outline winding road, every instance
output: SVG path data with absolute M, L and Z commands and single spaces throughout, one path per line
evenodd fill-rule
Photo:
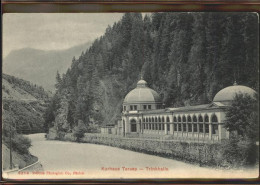
M 32 146 L 29 152 L 38 157 L 44 169 L 44 172 L 38 172 L 27 174 L 19 174 L 14 178 L 20 178 L 25 179 L 29 178 L 38 179 L 65 179 L 93 179 L 130 178 L 228 178 L 257 177 L 258 173 L 256 169 L 248 170 L 224 170 L 202 167 L 178 161 L 131 151 L 121 149 L 107 146 L 91 144 L 47 140 L 44 138 L 44 134 L 33 134 L 28 136 L 32 141 Z

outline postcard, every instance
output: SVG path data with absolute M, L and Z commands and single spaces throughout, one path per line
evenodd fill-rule
M 7 13 L 3 15 L 3 24 L 2 125 L 2 176 L 3 180 L 98 179 L 223 179 L 257 178 L 259 174 L 259 119 L 258 106 L 259 28 L 259 15 L 251 12 L 145 12 L 104 13 Z

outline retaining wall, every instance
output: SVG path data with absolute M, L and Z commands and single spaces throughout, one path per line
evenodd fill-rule
M 224 166 L 221 150 L 221 146 L 217 143 L 213 144 L 205 143 L 185 142 L 168 140 L 160 140 L 140 138 L 128 138 L 98 134 L 87 134 L 80 140 L 83 142 L 96 144 L 100 144 L 136 151 L 156 155 L 175 159 L 184 161 L 188 161 L 193 163 L 197 163 L 202 165 L 217 166 Z

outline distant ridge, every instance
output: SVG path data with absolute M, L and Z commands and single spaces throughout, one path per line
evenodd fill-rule
M 43 87 L 47 90 L 53 91 L 54 89 L 55 80 L 57 69 L 61 74 L 65 72 L 70 67 L 73 56 L 78 57 L 84 50 L 84 52 L 88 49 L 92 42 L 87 42 L 87 43 L 72 47 L 68 49 L 60 50 L 51 50 L 47 51 L 30 48 L 24 48 L 17 50 L 15 50 L 8 54 L 3 60 L 3 73 L 10 74 L 22 79 L 30 81 Z

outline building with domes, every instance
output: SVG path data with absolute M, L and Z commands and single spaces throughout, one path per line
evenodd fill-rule
M 137 84 L 136 88 L 129 92 L 124 99 L 123 104 L 122 118 L 114 129 L 114 134 L 126 136 L 139 136 L 143 137 L 156 136 L 160 136 L 178 140 L 187 140 L 206 141 L 204 140 L 219 141 L 229 137 L 229 132 L 224 128 L 225 114 L 225 110 L 231 103 L 237 93 L 247 94 L 253 97 L 255 93 L 254 89 L 244 86 L 235 84 L 232 86 L 227 87 L 219 91 L 215 96 L 213 100 L 210 104 L 206 104 L 193 106 L 189 106 L 174 108 L 163 108 L 161 99 L 158 93 L 152 89 L 148 87 L 146 81 L 140 80 Z

